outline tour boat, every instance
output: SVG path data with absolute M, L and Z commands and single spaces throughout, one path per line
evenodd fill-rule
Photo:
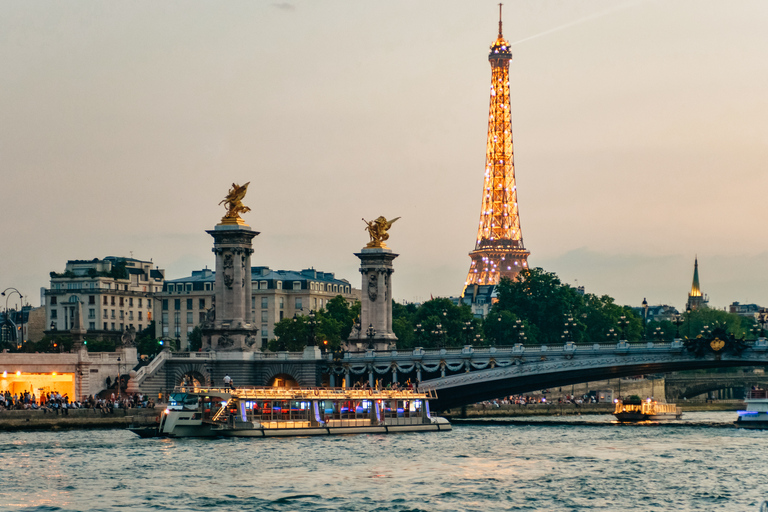
M 156 436 L 171 437 L 275 437 L 340 434 L 451 431 L 451 424 L 444 418 L 430 416 L 429 400 L 437 398 L 434 390 L 421 391 L 406 389 L 402 390 L 299 388 L 279 388 L 275 387 L 224 389 L 217 388 L 179 387 L 170 395 L 168 407 L 161 414 Z M 147 429 L 130 429 L 143 437 L 147 436 Z
M 643 400 L 636 396 L 631 396 L 623 400 L 619 399 L 615 400 L 615 407 L 614 414 L 620 422 L 656 421 L 663 420 L 681 419 L 682 414 L 682 409 L 674 404 L 660 403 L 654 400 L 650 399 Z
M 738 428 L 759 429 L 768 429 L 768 390 L 759 389 L 749 390 L 745 399 L 746 406 L 746 410 L 738 411 L 738 418 L 734 423 Z

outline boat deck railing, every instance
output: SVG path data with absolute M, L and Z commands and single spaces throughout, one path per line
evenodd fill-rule
M 239 386 L 235 389 L 223 388 L 208 388 L 188 386 L 179 386 L 173 392 L 204 394 L 212 393 L 217 394 L 224 394 L 241 399 L 268 400 L 397 400 L 437 399 L 437 392 L 433 389 L 418 390 L 406 389 L 340 388 L 292 388 Z
M 746 397 L 748 399 L 768 399 L 768 390 L 760 389 L 756 389 L 754 390 L 749 390 Z

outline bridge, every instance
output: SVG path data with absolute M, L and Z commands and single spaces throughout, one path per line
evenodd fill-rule
M 745 372 L 728 372 L 726 373 L 710 373 L 705 375 L 685 374 L 667 375 L 665 379 L 665 392 L 667 399 L 674 399 L 689 398 L 704 394 L 708 394 L 715 391 L 730 391 L 733 396 L 727 396 L 723 398 L 743 398 L 741 390 L 749 389 L 753 386 L 758 386 L 762 388 L 768 388 L 768 375 L 763 373 Z
M 238 385 L 272 385 L 277 378 L 293 379 L 301 386 L 350 386 L 362 382 L 383 385 L 395 382 L 402 384 L 409 380 L 420 387 L 434 389 L 439 394 L 433 409 L 442 410 L 503 396 L 580 383 L 636 375 L 728 367 L 768 365 L 768 341 L 764 338 L 752 341 L 736 340 L 732 337 L 724 339 L 677 340 L 661 343 L 632 343 L 625 341 L 609 344 L 577 344 L 570 342 L 556 346 L 514 346 L 475 348 L 469 345 L 459 349 L 388 351 L 347 352 L 342 354 L 323 354 L 315 347 L 309 347 L 303 352 L 264 353 L 260 352 L 163 352 L 148 366 L 141 368 L 134 378 L 144 393 L 167 392 L 187 377 L 204 384 L 219 384 L 228 373 Z

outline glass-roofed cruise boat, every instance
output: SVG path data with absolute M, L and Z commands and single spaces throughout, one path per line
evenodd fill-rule
M 451 430 L 451 424 L 444 418 L 430 416 L 429 400 L 437 398 L 433 390 L 420 391 L 407 389 L 399 390 L 299 388 L 280 388 L 274 387 L 225 389 L 217 388 L 177 387 L 170 396 L 169 405 L 161 415 L 156 431 L 144 428 L 130 429 L 143 437 L 155 436 L 180 437 L 274 437 L 341 434 L 445 431 Z

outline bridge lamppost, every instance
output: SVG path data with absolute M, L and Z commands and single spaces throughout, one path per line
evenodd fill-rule
M 610 328 L 607 334 L 607 338 L 609 342 L 616 342 L 618 337 L 618 333 L 617 332 L 616 333 L 614 328 Z
M 462 329 L 465 339 L 465 343 L 470 346 L 474 337 L 473 335 L 474 327 L 472 321 L 465 321 Z
M 683 321 L 682 315 L 678 314 L 674 314 L 672 322 L 676 327 L 676 333 L 675 338 L 678 339 L 680 338 L 680 326 L 682 325 Z
M 443 348 L 445 344 L 445 340 L 446 332 L 442 327 L 443 327 L 441 323 L 437 323 L 435 329 L 431 333 L 437 340 L 436 344 L 438 349 Z
M 308 322 L 310 330 L 310 334 L 307 346 L 316 346 L 315 332 L 316 324 L 317 323 L 316 319 L 316 315 L 314 310 L 310 310 L 309 315 L 308 313 L 309 320 Z
M 475 334 L 474 339 L 476 346 L 478 346 L 482 345 L 483 340 L 481 334 L 477 333 L 479 334 Z
M 765 324 L 768 323 L 768 312 L 764 311 L 759 311 L 756 316 L 756 320 L 758 324 L 760 327 L 760 337 L 763 337 L 764 335 Z
M 572 317 L 566 314 L 564 324 L 564 329 L 562 337 L 565 342 L 573 342 L 573 329 L 576 325 Z
M 628 328 L 630 323 L 629 319 L 626 318 L 626 316 L 622 315 L 618 321 L 618 324 L 621 334 L 623 334 L 623 338 L 626 342 L 628 339 Z
M 657 342 L 661 342 L 663 339 L 664 333 L 661 328 L 662 327 L 657 327 L 654 331 L 654 338 Z
M 419 342 L 423 340 L 423 336 L 425 331 L 421 323 L 417 323 L 415 326 L 414 333 L 416 338 Z

